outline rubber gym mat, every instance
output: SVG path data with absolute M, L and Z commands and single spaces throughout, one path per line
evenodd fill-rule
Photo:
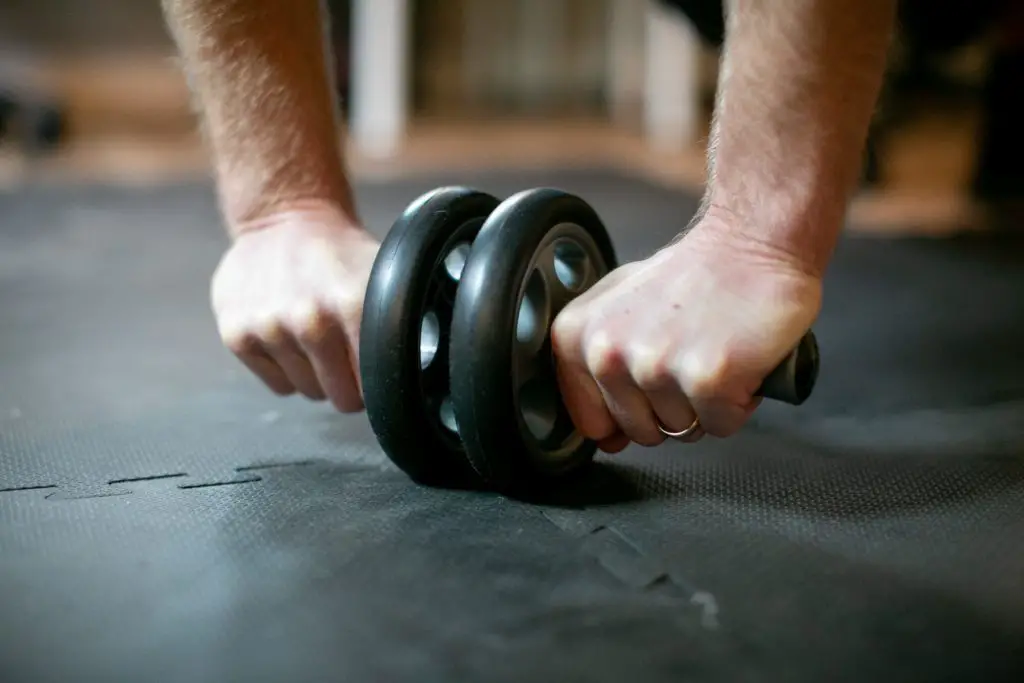
M 1018 351 L 1024 335 L 1024 238 L 1008 234 L 930 240 L 845 236 L 827 278 L 825 308 L 816 326 L 824 360 L 818 390 L 801 409 L 765 404 L 739 436 L 688 447 L 673 443 L 602 458 L 584 482 L 541 504 L 526 504 L 483 493 L 430 490 L 412 484 L 387 464 L 361 415 L 337 416 L 325 405 L 271 396 L 220 347 L 208 306 L 208 279 L 225 244 L 209 186 L 187 185 L 134 190 L 97 186 L 31 186 L 0 196 L 0 679 L 7 683 L 59 681 L 251 682 L 666 681 L 1024 681 L 1024 360 Z M 474 183 L 503 197 L 530 186 L 555 185 L 582 194 L 604 215 L 623 261 L 643 256 L 670 238 L 695 211 L 695 198 L 604 170 L 479 174 Z M 358 189 L 367 223 L 381 234 L 410 200 L 433 186 L 466 181 L 441 175 L 410 181 L 365 184 Z

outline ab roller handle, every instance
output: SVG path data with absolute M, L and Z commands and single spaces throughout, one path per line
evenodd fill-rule
M 814 331 L 808 331 L 795 349 L 764 379 L 755 395 L 793 405 L 800 405 L 806 401 L 812 393 L 817 380 L 819 368 L 819 351 Z

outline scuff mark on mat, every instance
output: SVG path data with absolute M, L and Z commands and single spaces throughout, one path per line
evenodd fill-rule
M 702 612 L 701 622 L 703 627 L 709 630 L 714 630 L 719 627 L 718 616 L 719 609 L 716 598 L 711 593 L 704 591 L 697 591 L 691 598 L 691 603 L 701 608 Z
M 719 626 L 719 607 L 714 595 L 693 585 L 673 571 L 661 560 L 647 552 L 618 528 L 586 519 L 581 510 L 549 509 L 542 512 L 543 516 L 563 532 L 580 541 L 580 550 L 596 559 L 599 565 L 619 582 L 633 590 L 644 592 L 655 592 L 666 597 L 687 602 L 701 610 L 700 623 L 706 630 L 717 630 Z

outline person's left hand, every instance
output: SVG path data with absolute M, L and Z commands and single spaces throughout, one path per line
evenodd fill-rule
M 607 453 L 622 450 L 630 441 L 649 447 L 666 440 L 658 425 L 672 432 L 684 432 L 699 416 L 699 428 L 682 440 L 695 442 L 706 433 L 723 438 L 741 429 L 761 400 L 754 395 L 763 380 L 796 345 L 809 328 L 820 307 L 822 281 L 794 258 L 751 241 L 723 236 L 738 233 L 737 227 L 707 219 L 686 237 L 645 260 L 621 266 L 563 309 L 553 323 L 551 335 L 561 394 L 577 428 Z

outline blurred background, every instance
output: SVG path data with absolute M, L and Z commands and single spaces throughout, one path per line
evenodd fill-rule
M 722 6 L 712 0 L 332 0 L 330 6 L 337 75 L 336 89 L 348 120 L 350 165 L 357 175 L 409 173 L 444 167 L 615 165 L 693 189 L 703 180 L 703 152 L 715 83 Z M 0 181 L 6 187 L 45 181 L 75 182 L 158 183 L 207 174 L 207 161 L 158 3 L 133 0 L 5 0 L 0 6 Z M 1007 0 L 912 1 L 904 2 L 893 64 L 865 160 L 863 188 L 852 209 L 853 222 L 862 229 L 944 230 L 976 224 L 979 214 L 1021 195 L 1023 135 L 1018 125 L 1024 68 L 1024 3 Z

